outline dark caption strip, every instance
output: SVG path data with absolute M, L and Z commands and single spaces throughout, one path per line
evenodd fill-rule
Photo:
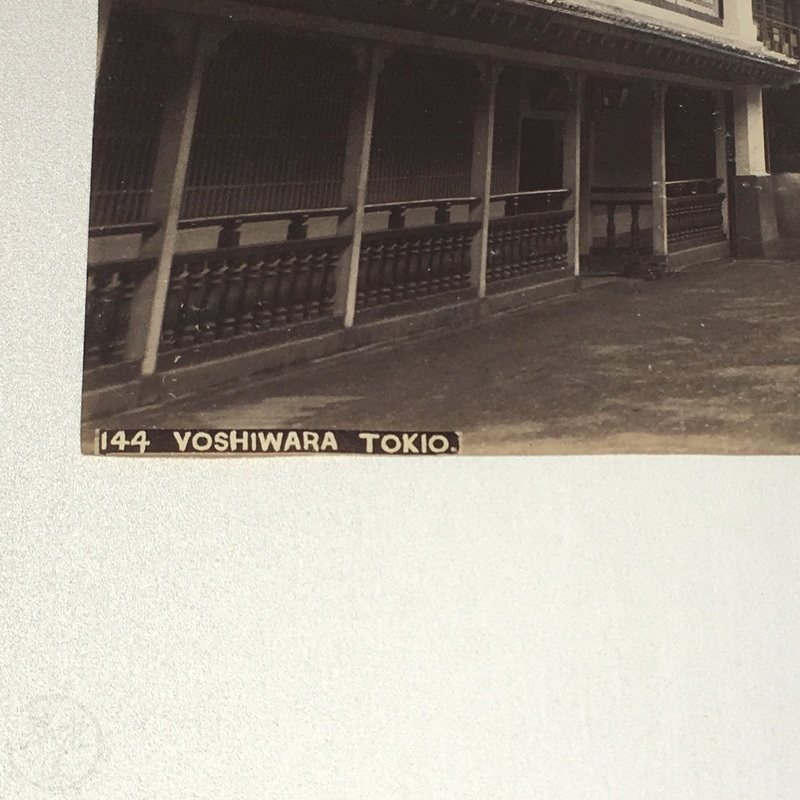
M 289 454 L 432 455 L 453 455 L 460 453 L 460 434 L 453 432 L 403 432 L 381 431 L 263 429 L 100 429 L 95 431 L 95 455 L 252 455 Z

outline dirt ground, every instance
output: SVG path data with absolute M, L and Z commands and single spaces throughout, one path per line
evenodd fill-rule
M 152 409 L 103 421 L 103 427 L 274 428 L 421 430 L 456 430 L 462 432 L 464 454 L 694 453 L 778 454 L 800 452 L 800 260 L 750 260 L 705 265 L 655 281 L 614 280 L 574 295 L 466 325 L 321 360 L 277 375 L 266 376 L 167 408 Z

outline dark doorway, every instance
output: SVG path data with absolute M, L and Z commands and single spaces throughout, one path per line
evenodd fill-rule
M 522 120 L 520 162 L 520 192 L 557 189 L 562 188 L 563 172 L 563 159 L 562 126 L 560 121 L 546 119 L 526 118 Z
M 668 181 L 679 181 L 716 178 L 715 96 L 710 92 L 680 87 L 670 87 L 666 95 L 665 108 L 666 142 L 666 168 Z

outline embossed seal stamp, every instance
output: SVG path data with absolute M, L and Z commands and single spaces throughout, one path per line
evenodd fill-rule
M 7 751 L 13 771 L 22 779 L 39 788 L 50 791 L 60 791 L 77 787 L 85 781 L 96 767 L 100 754 L 100 729 L 95 719 L 83 706 L 66 696 L 55 695 L 37 698 L 17 713 L 11 721 L 8 731 Z

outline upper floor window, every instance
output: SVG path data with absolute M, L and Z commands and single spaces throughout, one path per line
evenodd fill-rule
M 796 58 L 800 58 L 800 2 L 796 0 L 753 0 L 753 12 L 758 31 L 758 38 L 765 46 L 774 51 Z

